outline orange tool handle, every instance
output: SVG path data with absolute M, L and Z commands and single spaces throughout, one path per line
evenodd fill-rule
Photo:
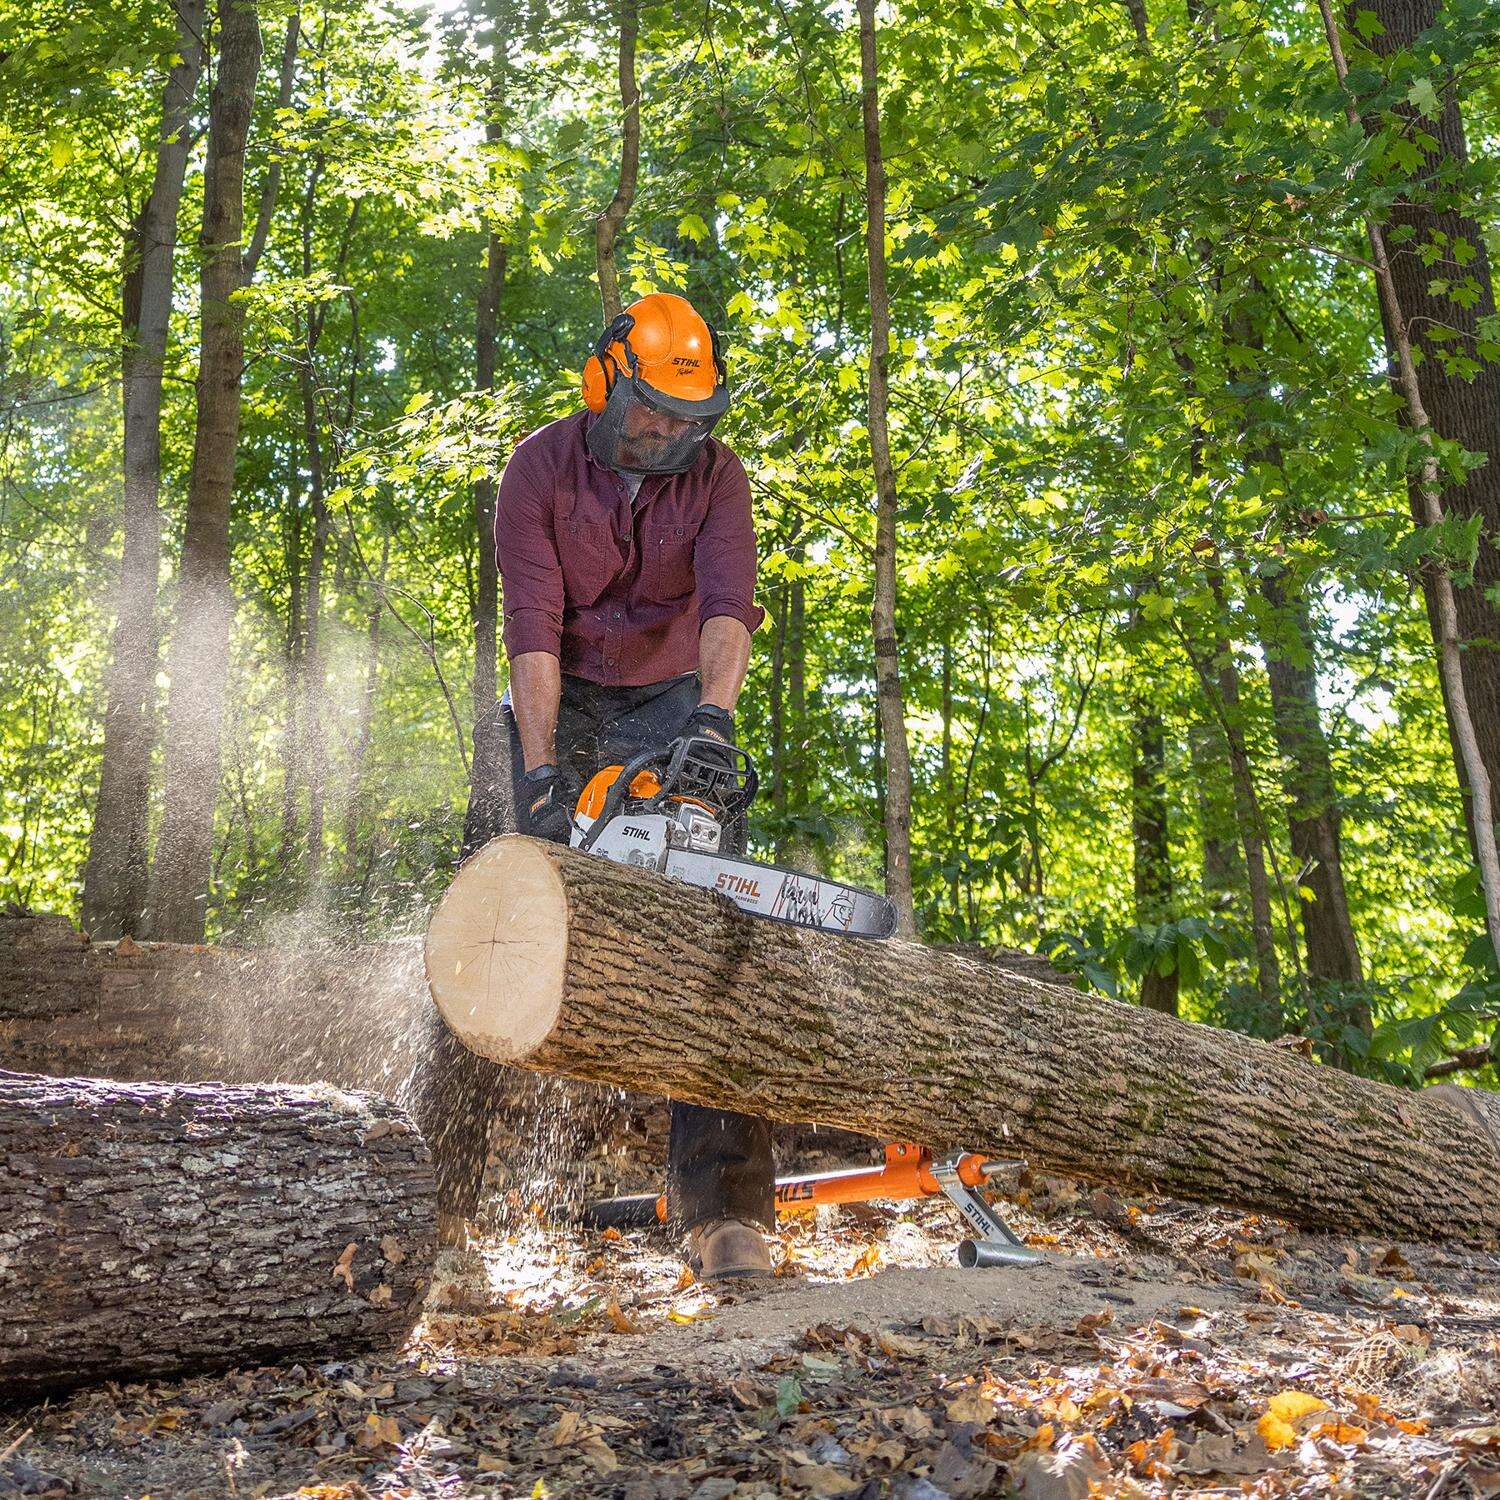
M 821 1206 L 867 1202 L 873 1199 L 909 1201 L 940 1194 L 943 1190 L 932 1171 L 931 1151 L 910 1143 L 887 1144 L 883 1166 L 851 1169 L 777 1179 L 775 1186 L 775 1210 L 778 1215 L 812 1212 Z M 988 1158 L 971 1152 L 960 1157 L 956 1165 L 960 1181 L 967 1187 L 981 1187 L 986 1179 L 984 1168 Z M 664 1194 L 656 1200 L 656 1218 L 663 1223 L 667 1217 L 667 1202 Z

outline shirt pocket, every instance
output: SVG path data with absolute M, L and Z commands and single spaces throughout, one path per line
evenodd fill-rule
M 692 595 L 695 589 L 693 558 L 694 536 L 698 527 L 687 524 L 649 526 L 643 537 L 642 589 L 646 598 L 655 603 L 674 603 Z
M 563 574 L 566 604 L 570 607 L 586 607 L 596 603 L 617 578 L 621 569 L 621 560 L 609 526 L 597 522 L 566 520 L 557 522 L 555 532 L 559 559 Z

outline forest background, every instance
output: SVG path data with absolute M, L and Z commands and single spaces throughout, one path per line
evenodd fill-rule
M 417 927 L 454 868 L 480 709 L 504 686 L 490 530 L 497 473 L 520 436 L 579 406 L 578 371 L 614 299 L 681 290 L 723 331 L 734 401 L 719 429 L 752 475 L 767 613 L 738 719 L 767 786 L 753 830 L 760 855 L 891 888 L 928 940 L 1038 947 L 1111 994 L 1269 1037 L 1300 1034 L 1327 1060 L 1408 1084 L 1443 1075 L 1497 1087 L 1500 885 L 1488 792 L 1500 755 L 1500 327 L 1493 294 L 1500 26 L 1485 0 L 1358 0 L 1346 10 L 1246 0 L 957 0 L 952 4 L 560 4 L 131 0 L 112 7 L 0 0 L 0 899 L 76 914 L 94 935 L 284 942 L 290 933 L 380 934 Z

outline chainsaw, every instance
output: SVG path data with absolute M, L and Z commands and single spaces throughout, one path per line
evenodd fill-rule
M 746 859 L 729 852 L 734 826 L 741 824 L 758 790 L 758 777 L 748 752 L 716 740 L 688 736 L 598 771 L 583 789 L 573 819 L 571 847 L 716 892 L 750 915 L 848 936 L 883 939 L 895 933 L 896 911 L 887 899 L 869 891 Z

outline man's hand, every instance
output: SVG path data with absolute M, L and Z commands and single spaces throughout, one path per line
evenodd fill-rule
M 516 810 L 523 831 L 533 837 L 566 845 L 570 840 L 573 814 L 580 790 L 576 777 L 549 763 L 530 770 L 521 778 L 524 805 Z
M 729 746 L 735 743 L 735 727 L 733 715 L 725 709 L 710 703 L 701 703 L 687 718 L 680 733 L 680 737 L 702 737 Z

